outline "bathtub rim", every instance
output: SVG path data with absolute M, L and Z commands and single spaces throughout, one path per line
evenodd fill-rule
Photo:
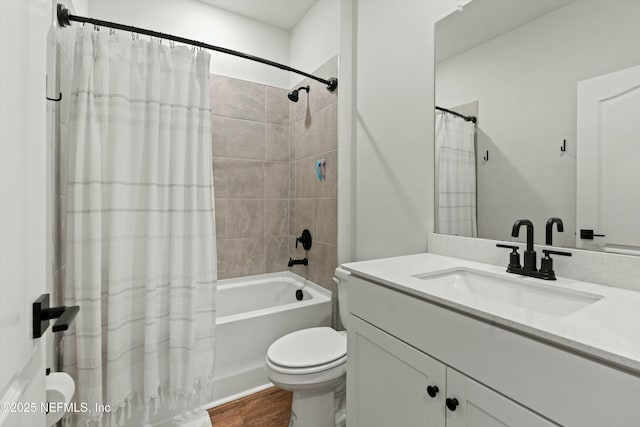
M 241 288 L 255 285 L 260 282 L 276 279 L 284 281 L 298 286 L 298 288 L 303 288 L 311 294 L 312 298 L 305 301 L 297 301 L 286 304 L 273 306 L 241 313 L 224 316 L 216 318 L 216 326 L 241 320 L 251 318 L 258 317 L 293 309 L 301 308 L 332 301 L 333 297 L 333 293 L 329 290 L 321 286 L 310 280 L 289 271 L 270 273 L 219 280 L 217 283 L 217 290 L 222 290 L 232 288 Z

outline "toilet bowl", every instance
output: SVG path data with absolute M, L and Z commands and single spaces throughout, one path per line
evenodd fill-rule
M 268 349 L 265 364 L 265 372 L 270 381 L 279 388 L 293 392 L 292 411 L 289 427 L 341 427 L 346 424 L 345 405 L 345 391 L 347 348 L 346 331 L 337 331 L 328 327 L 318 327 L 295 331 L 276 340 Z M 348 272 L 337 268 L 336 275 L 338 284 L 340 313 L 343 323 L 347 325 L 346 292 L 344 281 Z

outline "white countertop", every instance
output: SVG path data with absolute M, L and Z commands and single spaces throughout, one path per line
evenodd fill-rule
M 548 281 L 506 273 L 506 268 L 449 257 L 425 253 L 399 257 L 343 264 L 342 268 L 357 276 L 473 316 L 575 351 L 640 374 L 640 292 L 632 291 L 558 277 L 557 281 Z M 428 274 L 436 275 L 459 269 L 469 270 L 556 289 L 565 289 L 575 293 L 586 293 L 601 296 L 600 300 L 565 316 L 554 316 L 526 309 L 487 298 L 478 297 L 470 298 L 449 286 L 438 285 L 414 276 Z M 505 267 L 509 256 L 505 255 Z

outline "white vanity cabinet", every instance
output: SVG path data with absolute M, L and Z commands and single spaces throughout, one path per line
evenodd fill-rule
M 429 426 L 478 427 L 506 426 L 517 427 L 559 426 L 574 427 L 640 427 L 640 377 L 634 373 L 626 371 L 489 321 L 479 318 L 474 312 L 447 306 L 398 289 L 352 275 L 348 280 L 348 307 L 352 316 L 348 326 L 347 409 L 349 427 Z M 447 409 L 446 398 L 458 400 L 455 410 Z M 438 386 L 438 394 L 432 398 L 427 392 L 427 386 Z
M 396 339 L 376 328 L 358 319 L 354 319 L 354 326 L 348 330 L 348 368 L 352 371 L 347 376 L 347 406 L 348 426 L 386 427 L 391 426 L 416 427 L 445 426 L 445 414 L 446 366 L 438 361 Z M 432 387 L 433 398 L 427 392 L 427 387 Z
M 350 373 L 348 377 L 348 426 L 384 427 L 395 426 L 410 427 L 495 427 L 513 426 L 522 427 L 550 427 L 556 425 L 425 354 L 359 319 L 354 319 L 348 337 Z

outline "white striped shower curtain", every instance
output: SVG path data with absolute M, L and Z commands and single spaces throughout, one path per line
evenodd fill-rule
M 473 122 L 465 120 L 450 114 L 438 113 L 436 117 L 436 159 L 438 163 L 437 188 L 438 208 L 438 232 L 442 234 L 455 235 L 469 237 L 477 237 L 476 182 L 475 127 Z
M 152 414 L 158 406 L 188 404 L 212 387 L 214 359 L 215 293 L 217 277 L 211 154 L 211 123 L 209 70 L 210 54 L 185 47 L 171 47 L 156 41 L 134 39 L 128 34 L 113 34 L 88 28 L 77 28 L 72 82 L 66 234 L 67 268 L 64 290 L 65 305 L 80 305 L 80 313 L 63 342 L 63 368 L 76 379 L 76 402 L 87 403 L 90 413 L 78 414 L 72 425 L 121 425 L 132 406 L 140 405 Z M 104 415 L 94 410 L 96 403 L 111 405 L 112 413 Z

